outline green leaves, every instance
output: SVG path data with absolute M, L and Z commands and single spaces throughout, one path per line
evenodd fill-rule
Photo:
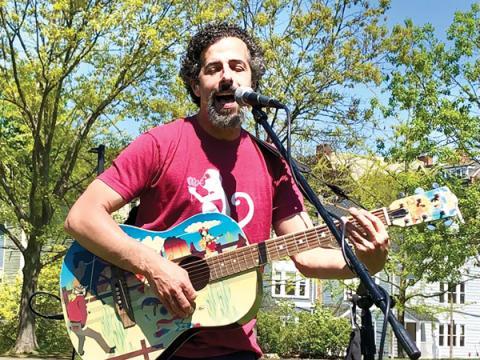
M 293 303 L 285 302 L 268 311 L 260 311 L 258 315 L 258 334 L 260 346 L 265 353 L 276 353 L 282 357 L 321 358 L 339 357 L 344 351 L 347 346 L 351 327 L 348 319 L 336 317 L 330 309 L 324 308 L 321 304 L 317 304 L 312 312 L 295 310 Z
M 416 27 L 410 20 L 403 26 L 394 27 L 390 44 L 390 54 L 388 58 L 394 68 L 387 76 L 389 89 L 391 93 L 389 114 L 394 114 L 404 121 L 406 128 L 398 127 L 395 131 L 395 137 L 407 140 L 407 131 L 410 143 L 415 144 L 417 154 L 428 152 L 433 156 L 442 151 L 442 147 L 448 146 L 467 153 L 473 158 L 478 155 L 479 122 L 478 113 L 480 102 L 477 91 L 480 85 L 478 52 L 480 45 L 478 30 L 480 26 L 480 11 L 477 3 L 464 13 L 456 12 L 454 20 L 448 31 L 448 39 L 451 43 L 444 43 L 435 38 L 432 26 Z M 403 147 L 404 141 L 398 144 Z

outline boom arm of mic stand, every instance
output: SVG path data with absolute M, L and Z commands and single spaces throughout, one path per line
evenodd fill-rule
M 410 359 L 415 360 L 419 358 L 421 354 L 415 343 L 410 337 L 405 329 L 396 318 L 394 314 L 390 311 L 386 315 L 387 306 L 385 297 L 376 284 L 363 263 L 358 260 L 350 246 L 346 243 L 345 248 L 346 256 L 350 263 L 353 271 L 356 273 L 367 290 L 376 306 L 379 307 L 387 318 L 400 344 L 406 352 Z M 308 183 L 292 161 L 292 171 L 299 184 L 307 195 L 309 200 L 315 207 L 317 211 L 325 222 L 330 231 L 335 237 L 340 246 L 341 244 L 341 237 L 333 220 Z M 262 111 L 259 107 L 253 107 L 252 111 L 255 121 L 263 126 L 268 135 L 284 158 L 286 158 L 286 150 L 276 134 L 268 123 L 266 113 Z M 285 108 L 288 114 L 289 109 Z

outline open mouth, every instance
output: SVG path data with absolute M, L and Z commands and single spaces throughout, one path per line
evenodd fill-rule
M 220 107 L 225 107 L 226 105 L 230 105 L 229 107 L 235 103 L 235 99 L 233 94 L 218 94 L 214 96 L 214 98 L 215 104 L 219 106 Z

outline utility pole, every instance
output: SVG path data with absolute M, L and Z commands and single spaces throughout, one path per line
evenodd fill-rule
M 92 153 L 96 153 L 97 155 L 97 175 L 101 174 L 104 170 L 105 156 L 105 145 L 102 144 L 98 146 L 98 147 L 90 149 L 89 152 Z

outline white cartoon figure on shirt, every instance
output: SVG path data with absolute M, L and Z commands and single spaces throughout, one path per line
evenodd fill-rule
M 229 203 L 224 189 L 222 185 L 222 178 L 219 171 L 216 169 L 207 169 L 203 175 L 199 180 L 194 177 L 187 177 L 188 192 L 195 197 L 202 205 L 202 213 L 217 212 L 230 216 L 230 204 L 234 206 L 239 206 L 242 198 L 246 201 L 248 208 L 248 212 L 244 219 L 240 220 L 237 224 L 242 228 L 250 222 L 253 217 L 254 209 L 253 201 L 248 193 L 240 192 L 233 193 Z

